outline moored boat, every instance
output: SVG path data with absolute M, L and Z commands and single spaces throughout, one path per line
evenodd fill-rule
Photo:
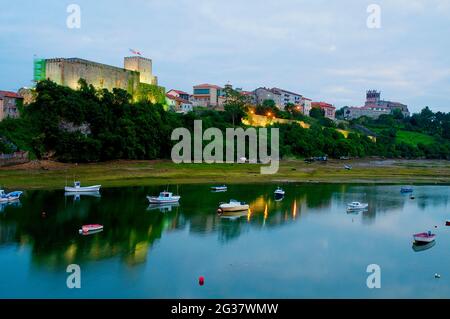
M 347 205 L 347 210 L 363 210 L 367 208 L 368 206 L 368 204 L 367 203 L 353 202 L 348 204 Z
M 344 168 L 347 170 L 351 170 L 352 168 L 352 166 L 350 165 L 344 165 Z
M 161 204 L 172 203 L 176 203 L 180 200 L 181 196 L 175 195 L 173 195 L 173 193 L 166 191 L 164 191 L 160 193 L 159 196 L 147 196 L 147 198 L 150 204 Z
M 6 192 L 4 190 L 0 190 L 0 203 L 4 203 L 9 202 L 16 201 L 20 199 L 20 196 L 24 193 L 21 191 L 16 191 L 8 193 L 4 193 Z
M 227 212 L 233 212 L 244 211 L 249 209 L 249 205 L 247 203 L 238 201 L 233 199 L 231 199 L 229 203 L 222 203 L 219 205 L 218 212 L 220 214 Z
M 86 225 L 83 225 L 81 229 L 79 231 L 80 234 L 90 234 L 99 232 L 103 230 L 103 225 L 97 224 L 90 224 Z
M 275 195 L 278 196 L 283 196 L 285 195 L 285 191 L 280 187 L 278 187 L 274 192 Z
M 64 188 L 66 192 L 99 192 L 101 185 L 97 185 L 82 187 L 80 181 L 75 181 L 73 187 L 67 186 Z
M 436 236 L 437 235 L 430 232 L 432 231 L 427 231 L 429 232 L 425 232 L 414 234 L 413 237 L 415 242 L 418 243 L 429 243 L 435 240 Z
M 445 225 L 448 226 L 450 226 L 450 220 L 446 220 L 446 221 Z
M 213 186 L 212 185 L 211 190 L 217 192 L 222 192 L 227 191 L 227 187 L 226 185 L 222 185 L 220 186 Z

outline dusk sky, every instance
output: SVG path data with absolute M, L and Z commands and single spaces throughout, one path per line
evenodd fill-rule
M 223 85 L 228 82 L 245 90 L 252 90 L 260 86 L 278 87 L 300 93 L 316 101 L 326 101 L 341 107 L 345 105 L 359 106 L 364 103 L 366 89 L 382 90 L 382 98 L 407 104 L 413 112 L 427 105 L 434 110 L 450 112 L 450 0 L 402 0 L 368 1 L 356 0 L 334 1 L 310 1 L 280 0 L 263 2 L 254 0 L 239 1 L 191 0 L 65 1 L 57 0 L 1 0 L 0 23 L 0 90 L 16 91 L 21 87 L 33 85 L 33 55 L 44 58 L 61 57 L 77 57 L 122 67 L 124 56 L 130 55 L 129 48 L 138 50 L 153 60 L 153 71 L 162 86 L 184 90 L 191 93 L 193 84 L 208 83 Z M 66 26 L 67 6 L 73 3 L 81 6 L 81 29 L 71 29 Z M 381 28 L 368 28 L 366 22 L 369 15 L 366 8 L 373 3 L 381 6 Z

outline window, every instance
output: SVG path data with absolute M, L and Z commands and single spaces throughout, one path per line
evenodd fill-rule
M 210 94 L 210 89 L 202 89 L 198 88 L 200 89 L 194 89 L 194 94 Z

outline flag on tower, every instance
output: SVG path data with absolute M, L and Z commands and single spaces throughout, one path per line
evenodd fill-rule
M 129 49 L 132 54 L 139 55 L 141 56 L 142 55 L 139 51 L 131 49 Z

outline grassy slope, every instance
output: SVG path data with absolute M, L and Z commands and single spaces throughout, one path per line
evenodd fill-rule
M 422 133 L 400 130 L 397 132 L 397 136 L 396 138 L 397 142 L 402 142 L 415 146 L 420 143 L 421 143 L 426 145 L 431 144 L 436 141 L 433 137 Z
M 100 183 L 105 187 L 138 186 L 155 184 L 192 183 L 233 183 L 294 181 L 301 182 L 325 182 L 336 183 L 340 182 L 387 183 L 450 183 L 450 163 L 443 161 L 363 161 L 345 162 L 353 164 L 353 168 L 350 172 L 343 169 L 344 162 L 337 161 L 322 164 L 318 163 L 306 164 L 301 161 L 282 161 L 278 174 L 270 175 L 260 175 L 259 165 L 245 164 L 183 164 L 177 165 L 169 161 L 121 161 L 95 164 L 69 165 L 44 162 L 35 167 L 21 166 L 0 169 L 0 187 L 9 189 L 14 188 L 26 189 L 39 188 L 62 188 L 66 182 L 70 183 L 75 179 L 81 180 L 84 185 Z

